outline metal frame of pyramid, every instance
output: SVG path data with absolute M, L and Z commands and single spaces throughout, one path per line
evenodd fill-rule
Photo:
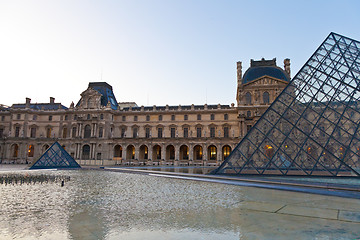
M 319 176 L 353 176 L 360 177 L 360 46 L 360 42 L 331 32 L 325 40 L 247 134 L 218 169 L 212 172 L 216 174 L 230 174 L 234 175 L 247 174 L 270 175 L 296 175 Z
M 81 168 L 81 167 L 66 151 L 58 142 L 55 142 L 52 146 L 48 148 L 44 154 L 28 169 L 50 169 L 54 168 L 55 169 L 70 169 Z

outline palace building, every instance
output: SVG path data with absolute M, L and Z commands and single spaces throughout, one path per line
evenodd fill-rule
M 236 96 L 237 104 L 225 105 L 219 104 L 213 105 L 143 106 L 138 106 L 132 102 L 118 103 L 110 85 L 104 82 L 90 82 L 87 89 L 81 93 L 81 97 L 77 104 L 72 103 L 68 108 L 51 97 L 49 103 L 32 103 L 30 98 L 26 98 L 26 102 L 21 104 L 14 104 L 9 107 L 0 104 L 0 163 L 31 163 L 38 159 L 55 141 L 59 142 L 74 159 L 81 165 L 113 165 L 118 164 L 141 165 L 220 165 L 230 153 L 290 81 L 290 59 L 284 59 L 284 70 L 276 65 L 276 59 L 270 60 L 263 59 L 259 61 L 252 61 L 250 66 L 242 75 L 242 62 L 237 62 L 237 92 Z

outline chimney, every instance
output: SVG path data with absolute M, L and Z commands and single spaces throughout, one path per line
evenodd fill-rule
M 238 84 L 241 83 L 242 77 L 242 63 L 243 62 L 239 61 L 237 63 L 237 78 Z
M 30 104 L 31 100 L 30 98 L 26 98 L 26 108 L 30 108 Z
M 285 72 L 290 76 L 288 77 L 291 77 L 290 72 L 291 74 L 290 69 L 290 59 L 286 58 L 285 60 L 284 58 L 284 68 Z
M 55 102 L 55 98 L 54 97 L 50 97 L 50 104 L 54 104 Z

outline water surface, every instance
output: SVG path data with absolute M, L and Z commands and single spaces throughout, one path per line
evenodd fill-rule
M 216 183 L 185 180 L 136 174 L 102 171 L 78 170 L 74 171 L 31 171 L 30 174 L 68 175 L 71 180 L 63 187 L 57 182 L 38 184 L 21 184 L 8 185 L 0 184 L 0 205 L 1 209 L 0 222 L 0 239 L 314 239 L 314 235 L 318 239 L 354 239 L 360 237 L 360 221 L 343 221 L 322 216 L 308 217 L 284 214 L 271 210 L 272 206 L 282 205 L 303 206 L 312 208 L 331 209 L 357 212 L 360 208 L 360 200 L 265 189 L 236 186 Z M 256 208 L 248 209 L 249 204 Z

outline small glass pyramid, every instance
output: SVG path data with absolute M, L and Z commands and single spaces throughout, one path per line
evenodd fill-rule
M 331 32 L 326 39 L 310 58 L 282 92 L 220 167 L 212 173 L 219 174 L 297 175 L 326 176 L 360 176 L 360 42 L 351 39 Z
M 71 169 L 77 168 L 81 168 L 79 164 L 70 156 L 58 142 L 55 142 L 29 169 L 53 169 L 51 168 L 60 169 L 72 168 Z

